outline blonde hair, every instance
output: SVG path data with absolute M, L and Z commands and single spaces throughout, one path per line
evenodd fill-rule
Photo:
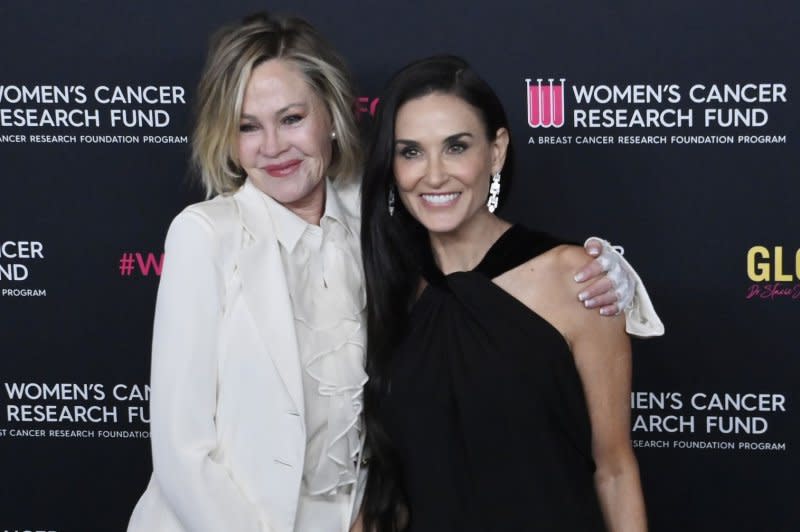
M 208 197 L 233 192 L 243 185 L 246 175 L 238 160 L 237 143 L 242 105 L 246 86 L 255 67 L 270 59 L 282 59 L 290 62 L 302 72 L 310 86 L 326 106 L 336 133 L 328 175 L 340 179 L 351 179 L 361 172 L 361 144 L 355 118 L 355 96 L 350 76 L 343 60 L 307 21 L 294 17 L 271 17 L 265 12 L 246 17 L 241 23 L 222 27 L 212 38 L 208 56 L 197 91 L 196 120 L 192 138 L 192 162 L 199 175 Z

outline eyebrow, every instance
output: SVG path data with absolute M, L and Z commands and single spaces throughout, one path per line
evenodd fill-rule
M 294 107 L 300 107 L 307 108 L 308 104 L 305 102 L 293 102 L 279 109 L 274 113 L 277 117 L 290 109 Z M 242 113 L 241 116 L 242 119 L 256 120 L 257 118 L 256 116 L 245 113 Z
M 467 132 L 461 132 L 449 136 L 444 139 L 442 144 L 446 144 L 457 140 L 463 137 L 468 137 L 472 138 L 474 134 Z M 417 141 L 404 139 L 396 139 L 395 144 L 416 145 L 420 144 Z

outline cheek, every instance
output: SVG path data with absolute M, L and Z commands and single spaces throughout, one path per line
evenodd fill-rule
M 246 136 L 240 136 L 237 141 L 238 154 L 240 165 L 245 166 L 249 163 L 252 163 L 258 150 L 258 139 Z
M 474 177 L 474 182 L 473 187 L 482 195 L 487 195 L 491 184 L 491 177 L 489 173 L 489 169 L 488 168 L 478 173 Z
M 485 185 L 488 189 L 490 176 L 491 166 L 488 158 L 481 153 L 473 153 L 464 160 L 464 175 L 468 177 L 476 187 Z
M 326 166 L 330 163 L 332 158 L 333 152 L 333 143 L 328 132 L 324 132 L 319 142 L 320 149 L 320 153 L 324 161 Z
M 306 148 L 306 154 L 320 158 L 327 162 L 330 161 L 333 149 L 331 136 L 332 127 L 329 119 L 318 112 L 316 112 L 309 116 L 303 127 L 299 128 L 298 133 L 304 137 L 302 142 Z
M 395 184 L 398 200 L 403 204 L 410 213 L 414 213 L 415 209 L 414 200 L 417 196 L 416 187 L 420 180 L 416 177 L 417 175 L 414 170 L 414 164 L 408 160 L 394 165 Z
M 307 155 L 320 159 L 327 164 L 331 159 L 333 147 L 329 132 L 326 128 L 318 127 L 313 127 L 300 132 L 298 139 Z
M 322 180 L 327 173 L 330 165 L 332 152 L 332 144 L 329 131 L 316 128 L 307 128 L 302 131 L 297 131 L 296 145 L 304 154 L 306 158 L 307 178 L 309 182 L 315 184 Z
M 474 201 L 481 202 L 488 194 L 491 180 L 490 175 L 490 166 L 482 159 L 477 159 L 468 163 L 465 161 L 460 174 L 462 182 L 466 188 L 470 190 Z
M 417 181 L 414 161 L 407 160 L 400 158 L 396 158 L 393 164 L 393 170 L 397 188 L 401 191 L 413 189 Z

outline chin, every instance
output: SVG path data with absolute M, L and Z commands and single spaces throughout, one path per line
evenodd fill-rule
M 301 201 L 314 193 L 322 181 L 315 183 L 310 182 L 310 180 L 302 180 L 304 181 L 284 182 L 273 183 L 269 191 L 269 195 L 281 204 L 292 204 Z
M 461 226 L 464 220 L 462 216 L 454 215 L 445 215 L 444 213 L 437 215 L 428 215 L 418 218 L 418 220 L 426 230 L 432 233 L 448 233 L 456 230 Z

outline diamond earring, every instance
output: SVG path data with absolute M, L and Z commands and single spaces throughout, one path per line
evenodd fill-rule
M 501 176 L 499 172 L 497 172 L 491 177 L 492 181 L 490 187 L 489 193 L 489 197 L 487 203 L 488 210 L 492 213 L 494 212 L 498 205 L 499 200 L 500 184 Z

